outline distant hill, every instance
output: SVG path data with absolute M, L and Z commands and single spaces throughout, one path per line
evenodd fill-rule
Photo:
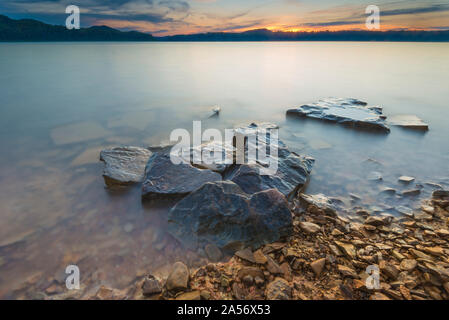
M 265 29 L 258 29 L 239 33 L 227 33 L 223 32 L 168 36 L 161 39 L 168 41 L 381 41 L 424 42 L 445 42 L 449 41 L 449 31 L 357 31 L 344 31 L 332 32 L 328 31 L 316 32 L 286 32 L 272 31 Z
M 406 42 L 449 42 L 449 31 L 347 31 L 331 32 L 327 31 L 321 32 L 282 32 L 263 29 L 252 30 L 238 33 L 230 32 L 205 33 L 159 37 L 154 37 L 149 34 L 134 31 L 124 32 L 105 26 L 96 26 L 74 30 L 68 30 L 63 26 L 46 24 L 32 19 L 15 20 L 0 14 L 0 41 L 383 41 Z
M 69 30 L 64 26 L 46 24 L 36 20 L 30 19 L 15 20 L 0 14 L 0 41 L 153 41 L 154 39 L 152 35 L 134 31 L 124 32 L 105 26 L 93 26 L 93 27 Z

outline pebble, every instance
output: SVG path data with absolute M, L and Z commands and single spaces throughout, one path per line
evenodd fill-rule
M 280 278 L 276 278 L 274 281 L 270 282 L 267 286 L 266 293 L 265 292 L 267 300 L 290 300 L 292 295 L 292 289 L 288 282 L 284 279 Z
M 313 223 L 309 222 L 300 222 L 299 225 L 302 230 L 308 233 L 313 234 L 318 232 L 321 230 L 319 226 Z
M 188 292 L 184 293 L 181 294 L 176 297 L 176 300 L 190 300 L 188 301 L 197 300 L 201 300 L 201 295 L 200 291 L 197 290 L 197 291 Z
M 310 265 L 316 276 L 319 277 L 324 268 L 326 262 L 326 258 L 322 258 L 317 260 L 316 260 L 310 263 Z
M 216 246 L 213 244 L 209 244 L 205 246 L 205 250 L 206 254 L 210 261 L 215 262 L 219 261 L 222 257 L 222 253 L 220 249 Z

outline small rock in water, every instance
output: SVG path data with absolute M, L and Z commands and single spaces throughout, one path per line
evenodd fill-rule
M 394 209 L 401 214 L 402 214 L 408 217 L 412 217 L 414 216 L 413 211 L 412 209 L 404 206 L 399 206 Z
M 415 179 L 415 178 L 407 176 L 402 176 L 400 177 L 399 177 L 398 181 L 403 183 L 408 184 L 414 181 Z
M 205 246 L 205 251 L 209 260 L 215 262 L 219 261 L 222 257 L 222 253 L 220 249 L 216 246 L 212 244 L 209 244 Z
M 154 276 L 150 275 L 148 275 L 145 279 L 143 284 L 142 287 L 143 292 L 142 292 L 144 296 L 149 296 L 160 293 L 162 292 L 162 288 L 159 282 Z
M 380 194 L 383 195 L 392 196 L 396 194 L 396 189 L 388 187 L 386 187 L 381 189 Z
M 218 117 L 221 111 L 221 107 L 217 106 L 216 106 L 212 109 L 212 113 L 209 117 L 209 118 Z
M 373 181 L 379 181 L 383 180 L 382 174 L 376 171 L 372 171 L 374 172 L 369 173 L 367 177 L 368 180 Z
M 168 277 L 166 282 L 166 286 L 169 291 L 176 291 L 183 290 L 187 289 L 190 275 L 187 267 L 184 263 L 180 262 L 176 262 L 173 266 L 172 270 Z
M 402 192 L 402 195 L 405 196 L 411 197 L 416 196 L 418 196 L 421 192 L 421 190 L 419 189 L 413 189 L 411 190 L 407 190 Z
M 99 124 L 95 122 L 91 121 L 76 123 L 63 126 L 56 128 L 51 131 L 51 137 L 55 145 L 62 145 L 74 143 L 78 143 L 96 139 L 103 138 L 111 133 L 111 132 L 105 129 Z
M 316 139 L 309 141 L 309 145 L 313 148 L 311 149 L 317 150 L 328 149 L 332 148 L 332 145 L 323 140 Z
M 126 225 L 125 223 L 124 230 L 124 231 L 128 233 L 132 231 L 134 229 L 133 224 L 129 223 L 127 223 Z
M 393 115 L 395 116 L 390 116 L 388 120 L 388 123 L 392 125 L 410 129 L 420 130 L 427 131 L 429 128 L 428 124 L 424 123 L 421 119 L 414 115 Z

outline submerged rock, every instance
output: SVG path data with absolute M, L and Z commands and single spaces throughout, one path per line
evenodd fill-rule
M 152 152 L 146 149 L 137 147 L 117 147 L 115 148 L 102 150 L 100 153 L 100 160 L 105 163 L 103 174 L 104 179 L 107 186 L 122 185 L 127 185 L 140 182 L 142 181 L 144 177 L 145 167 L 152 153 Z
M 379 181 L 383 180 L 382 174 L 379 172 L 375 171 L 368 173 L 367 179 L 371 181 Z
M 186 195 L 197 189 L 207 182 L 221 181 L 221 175 L 210 170 L 204 170 L 193 167 L 191 164 L 182 161 L 178 164 L 174 164 L 171 160 L 170 155 L 166 153 L 155 153 L 150 158 L 145 169 L 145 178 L 142 187 L 142 197 L 145 199 L 168 198 L 175 199 Z
M 378 130 L 386 132 L 391 131 L 385 122 L 386 117 L 382 114 L 382 108 L 375 106 L 368 106 L 367 103 L 356 99 L 349 98 L 345 99 L 339 98 L 330 98 L 326 99 L 320 100 L 318 102 L 301 106 L 287 111 L 287 116 L 294 116 L 311 118 L 338 123 L 347 126 L 357 128 L 362 128 Z
M 285 236 L 289 235 L 292 231 L 292 217 L 285 197 L 278 191 L 274 189 L 267 190 L 250 195 L 244 193 L 238 185 L 230 181 L 219 181 L 205 184 L 199 189 L 187 196 L 175 205 L 169 212 L 169 231 L 184 244 L 191 248 L 196 248 L 203 243 L 212 243 L 221 248 L 227 249 L 237 247 L 251 247 L 255 249 L 264 244 L 274 242 Z
M 429 125 L 415 115 L 394 115 L 389 117 L 388 122 L 388 123 L 392 125 L 410 129 L 426 131 L 429 130 Z

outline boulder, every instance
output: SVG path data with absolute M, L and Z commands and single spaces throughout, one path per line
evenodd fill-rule
M 146 149 L 137 147 L 117 147 L 115 148 L 102 150 L 100 153 L 100 160 L 105 163 L 103 174 L 104 180 L 107 186 L 122 185 L 127 185 L 140 182 L 144 179 L 145 167 L 152 153 L 152 152 Z
M 288 197 L 292 196 L 301 191 L 308 181 L 314 162 L 313 158 L 302 156 L 290 151 L 286 148 L 279 148 L 277 157 L 275 159 L 277 162 L 277 169 L 275 173 L 270 175 L 265 175 L 261 174 L 261 170 L 265 166 L 259 163 L 235 165 L 225 176 L 226 179 L 234 182 L 240 186 L 245 192 L 250 194 L 261 191 L 274 188 L 281 192 L 284 196 Z
M 237 247 L 250 247 L 255 249 L 264 244 L 275 242 L 281 237 L 289 235 L 292 231 L 292 217 L 285 197 L 278 191 L 274 189 L 266 190 L 250 195 L 244 193 L 238 185 L 230 181 L 209 182 L 177 203 L 169 212 L 169 231 L 187 247 L 195 248 L 204 243 L 213 243 L 220 248 L 229 249 Z
M 204 170 L 193 167 L 191 164 L 183 162 L 179 164 L 175 164 L 171 161 L 169 153 L 154 153 L 149 160 L 145 169 L 145 178 L 142 187 L 142 197 L 145 199 L 168 198 L 174 199 L 182 197 L 197 189 L 207 182 L 221 181 L 221 175 L 210 170 Z
M 382 114 L 382 108 L 375 106 L 368 106 L 367 103 L 356 99 L 349 98 L 345 99 L 339 98 L 329 98 L 327 99 L 319 100 L 318 102 L 301 106 L 287 111 L 287 116 L 305 117 L 327 121 L 338 123 L 349 127 L 370 129 L 382 131 L 388 133 L 390 130 L 385 121 L 386 117 Z

